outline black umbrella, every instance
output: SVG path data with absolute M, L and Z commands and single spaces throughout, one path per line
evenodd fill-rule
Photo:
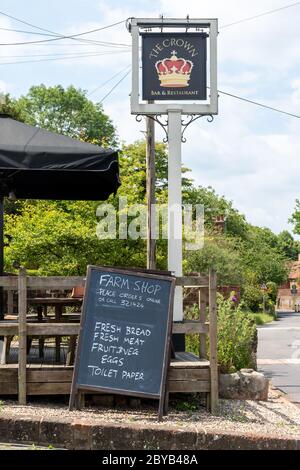
M 112 193 L 116 191 L 119 185 L 118 168 L 118 153 L 110 149 L 106 149 L 22 123 L 13 119 L 6 115 L 0 115 L 0 180 L 2 196 L 7 196 L 13 192 L 16 198 L 57 199 L 92 200 L 104 200 Z
M 13 119 L 9 115 L 0 114 L 0 275 L 3 275 L 3 196 L 9 196 L 15 198 L 44 199 L 100 200 L 105 200 L 111 194 L 116 192 L 120 184 L 119 180 L 118 153 L 110 149 L 106 149 L 22 123 Z

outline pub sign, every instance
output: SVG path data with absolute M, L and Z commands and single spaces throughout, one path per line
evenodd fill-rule
M 153 101 L 166 100 L 176 101 L 181 100 L 207 100 L 207 34 L 203 33 L 142 33 L 142 96 L 143 100 Z

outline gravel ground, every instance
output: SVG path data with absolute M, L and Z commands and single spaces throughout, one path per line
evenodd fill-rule
M 51 450 L 55 448 L 51 447 L 53 446 L 47 447 L 45 447 L 33 445 L 26 445 L 11 443 L 0 443 L 0 451 L 4 451 L 13 450 L 13 451 L 18 450 Z M 54 450 L 65 450 L 63 449 L 56 449 Z
M 169 414 L 160 423 L 157 419 L 157 407 L 144 403 L 138 408 L 134 409 L 122 406 L 110 408 L 91 406 L 81 410 L 69 411 L 66 402 L 47 402 L 35 399 L 26 406 L 19 406 L 16 401 L 8 400 L 2 402 L 0 413 L 16 413 L 20 416 L 35 416 L 46 418 L 75 418 L 86 419 L 95 424 L 103 422 L 126 425 L 135 423 L 158 427 L 172 426 L 181 429 L 189 429 L 201 431 L 232 431 L 242 433 L 250 433 L 286 437 L 300 437 L 300 408 L 291 403 L 275 390 L 270 390 L 269 402 L 263 402 L 231 400 L 220 400 L 220 404 L 218 416 L 213 416 L 202 407 L 196 407 L 194 402 L 185 401 L 181 399 L 171 403 Z

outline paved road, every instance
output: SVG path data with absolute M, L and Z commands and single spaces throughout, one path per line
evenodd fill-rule
M 271 380 L 273 384 L 289 396 L 289 400 L 300 404 L 300 313 L 286 313 L 280 312 L 278 315 L 278 321 L 261 326 L 258 331 L 258 369 L 265 373 Z

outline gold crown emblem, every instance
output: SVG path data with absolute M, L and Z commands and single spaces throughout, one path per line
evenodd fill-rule
M 190 77 L 193 66 L 193 62 L 182 58 L 178 58 L 174 50 L 171 57 L 160 60 L 155 63 L 155 65 L 158 75 L 159 80 L 162 87 L 187 87 L 189 84 Z

